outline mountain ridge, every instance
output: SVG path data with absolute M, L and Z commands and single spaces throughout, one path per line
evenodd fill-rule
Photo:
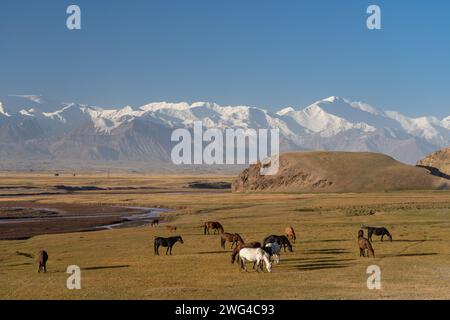
M 171 146 L 170 132 L 177 128 L 191 128 L 195 121 L 202 121 L 205 128 L 280 129 L 281 151 L 314 150 L 377 152 L 389 155 L 400 161 L 413 164 L 432 152 L 450 145 L 450 116 L 442 119 L 431 116 L 427 117 L 411 118 L 394 111 L 383 111 L 364 102 L 355 102 L 342 97 L 334 96 L 319 100 L 304 108 L 288 107 L 275 112 L 256 107 L 244 106 L 221 106 L 215 103 L 203 102 L 186 103 L 154 102 L 135 108 L 128 106 L 118 109 L 107 109 L 76 103 L 56 103 L 51 99 L 35 95 L 14 96 L 14 108 L 0 100 L 0 154 L 2 159 L 11 160 L 20 155 L 24 160 L 44 157 L 48 160 L 94 160 L 98 161 L 116 159 L 124 161 L 160 161 L 165 162 L 169 159 Z M 69 148 L 75 148 L 79 152 L 73 153 Z M 147 134 L 141 131 L 146 127 Z M 133 127 L 133 123 L 141 124 Z M 33 144 L 36 150 L 34 155 Z

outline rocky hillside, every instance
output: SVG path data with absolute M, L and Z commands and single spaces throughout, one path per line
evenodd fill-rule
M 425 167 L 434 172 L 434 174 L 442 176 L 450 179 L 450 148 L 445 148 L 431 154 L 422 160 L 417 162 L 417 166 Z
M 260 176 L 260 164 L 253 165 L 242 172 L 232 185 L 233 192 L 250 192 L 254 191 L 269 192 L 366 192 L 417 189 L 441 189 L 450 188 L 450 181 L 431 174 L 429 170 L 401 163 L 386 155 L 373 153 L 343 152 L 296 152 L 281 154 L 280 159 L 280 166 L 277 174 L 270 176 Z

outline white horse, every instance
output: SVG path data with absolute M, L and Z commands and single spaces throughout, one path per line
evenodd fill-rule
M 270 256 L 273 257 L 275 264 L 279 264 L 280 259 L 280 255 L 281 247 L 277 242 L 272 242 L 274 243 L 268 243 L 264 246 L 267 248 L 270 248 Z
M 272 264 L 270 261 L 270 257 L 268 253 L 266 252 L 261 248 L 244 248 L 239 251 L 240 263 L 241 269 L 247 270 L 245 263 L 247 261 L 252 262 L 256 262 L 257 270 L 258 273 L 260 268 L 263 272 L 263 268 L 261 262 L 265 261 L 264 262 L 266 266 L 267 271 L 270 272 L 272 271 Z

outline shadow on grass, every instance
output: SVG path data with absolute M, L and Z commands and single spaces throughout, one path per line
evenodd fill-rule
M 214 251 L 202 252 L 198 252 L 198 254 L 223 254 L 225 253 L 230 254 L 233 252 L 231 251 L 227 251 L 223 250 L 225 251 Z
M 95 270 L 110 269 L 123 268 L 127 268 L 131 266 L 129 265 L 113 265 L 111 266 L 103 266 L 85 267 L 80 269 L 85 270 Z
M 16 255 L 23 256 L 29 258 L 33 258 L 35 257 L 31 254 L 18 251 L 16 251 Z
M 5 265 L 5 267 L 15 267 L 19 266 L 32 265 L 32 263 L 22 263 L 18 264 L 15 264 Z
M 337 269 L 349 267 L 352 265 L 348 263 L 342 263 L 324 262 L 320 262 L 318 263 L 307 263 L 291 265 L 284 266 L 287 268 L 283 268 L 286 272 L 290 269 L 294 268 L 301 271 L 309 271 L 327 269 Z
M 314 243 L 331 242 L 346 242 L 350 240 L 348 239 L 324 239 L 322 240 L 313 240 L 301 241 L 304 243 Z
M 349 251 L 345 249 L 335 248 L 331 249 L 323 249 L 305 250 L 304 253 L 307 254 L 344 254 L 349 253 Z

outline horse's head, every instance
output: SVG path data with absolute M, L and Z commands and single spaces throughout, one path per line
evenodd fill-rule
M 270 256 L 269 254 L 265 252 L 263 256 L 263 259 L 266 265 L 266 268 L 268 272 L 272 272 L 272 264 L 270 260 Z
M 178 238 L 177 236 L 177 241 L 178 241 L 183 244 L 184 242 L 181 236 L 179 236 Z
M 392 236 L 387 230 L 387 234 L 386 234 L 390 241 L 392 242 L 393 238 L 392 240 Z
M 244 244 L 245 243 L 242 237 L 237 233 L 235 233 L 235 236 L 237 240 L 240 244 Z
M 364 237 L 364 231 L 363 230 L 359 230 L 358 233 L 358 238 Z

